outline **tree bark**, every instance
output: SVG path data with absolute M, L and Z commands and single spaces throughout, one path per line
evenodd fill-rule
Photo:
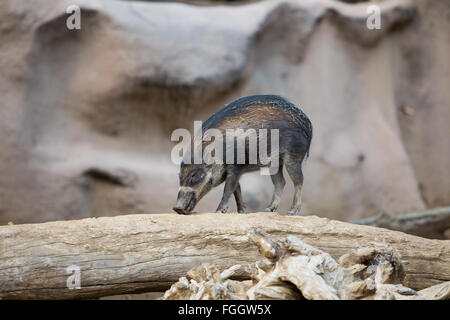
M 222 270 L 236 264 L 252 263 L 260 259 L 259 252 L 246 235 L 251 228 L 261 228 L 275 239 L 293 235 L 305 242 L 329 253 L 336 259 L 350 250 L 372 243 L 384 243 L 393 248 L 404 265 L 406 275 L 405 286 L 418 290 L 450 280 L 450 241 L 426 239 L 394 231 L 368 226 L 351 224 L 312 216 L 282 216 L 272 213 L 239 214 L 196 214 L 187 216 L 171 214 L 135 215 L 95 218 L 80 220 L 6 226 L 0 226 L 0 299 L 55 299 L 92 298 L 120 294 L 150 291 L 163 291 L 167 289 L 190 269 L 203 263 L 212 263 Z M 69 289 L 67 283 L 72 281 L 74 274 L 67 271 L 68 266 L 80 267 L 80 289 Z

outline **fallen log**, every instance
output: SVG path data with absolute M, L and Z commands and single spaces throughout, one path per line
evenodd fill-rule
M 440 208 L 432 209 L 420 212 L 415 212 L 392 216 L 385 214 L 353 221 L 353 223 L 365 225 L 369 225 L 403 232 L 423 237 L 434 239 L 448 239 L 450 235 L 450 207 L 444 207 Z
M 69 299 L 92 298 L 120 294 L 166 290 L 189 270 L 203 263 L 212 263 L 222 270 L 234 264 L 252 264 L 260 258 L 254 244 L 248 241 L 247 232 L 253 228 L 261 228 L 276 240 L 291 234 L 305 242 L 329 253 L 335 259 L 352 249 L 375 243 L 387 244 L 396 252 L 405 268 L 405 286 L 418 290 L 450 280 L 450 241 L 426 239 L 394 231 L 373 227 L 340 222 L 314 216 L 282 216 L 272 213 L 256 213 L 247 215 L 229 214 L 197 214 L 185 216 L 173 214 L 133 215 L 84 219 L 80 220 L 6 226 L 0 226 L 0 299 Z M 79 273 L 80 287 L 70 285 L 76 282 L 77 269 Z

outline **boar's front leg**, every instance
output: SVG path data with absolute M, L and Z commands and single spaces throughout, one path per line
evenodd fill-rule
M 235 188 L 234 194 L 236 202 L 238 213 L 245 213 L 245 207 L 242 196 L 240 185 L 239 181 L 237 184 L 236 190 Z
M 224 191 L 222 199 L 216 211 L 218 213 L 224 213 L 227 211 L 228 207 L 228 203 L 231 196 L 235 191 L 238 186 L 239 182 L 239 175 L 232 172 L 229 172 L 226 177 Z

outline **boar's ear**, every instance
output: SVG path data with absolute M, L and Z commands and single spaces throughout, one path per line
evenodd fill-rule
M 215 164 L 216 163 L 205 163 L 204 167 L 206 171 L 213 169 L 213 168 Z

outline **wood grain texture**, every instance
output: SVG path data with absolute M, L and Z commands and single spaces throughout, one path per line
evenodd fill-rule
M 255 245 L 246 236 L 250 228 L 260 228 L 276 239 L 290 235 L 294 235 L 305 242 L 329 253 L 336 259 L 348 251 L 372 243 L 384 243 L 390 245 L 400 257 L 406 272 L 405 285 L 414 289 L 423 289 L 450 279 L 450 240 L 432 240 L 385 229 L 341 222 L 313 216 L 281 216 L 274 213 L 256 213 L 243 215 L 206 213 L 185 216 L 172 214 L 133 215 L 84 219 L 80 220 L 6 226 L 0 226 L 0 297 L 6 299 L 58 299 L 89 298 L 137 292 L 166 290 L 190 269 L 203 263 L 212 263 L 222 270 L 236 264 L 253 263 L 261 258 Z M 68 289 L 66 283 L 69 275 L 66 270 L 69 265 L 78 265 L 81 270 L 81 289 Z

